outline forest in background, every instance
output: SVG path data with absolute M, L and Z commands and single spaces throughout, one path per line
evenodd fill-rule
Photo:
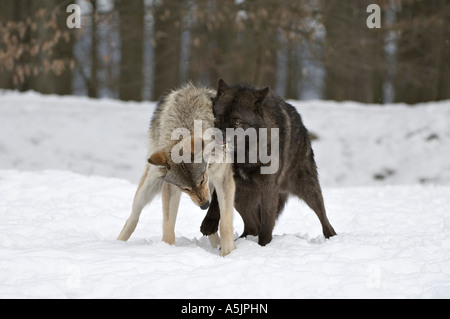
M 215 86 L 220 77 L 230 83 L 248 81 L 260 86 L 269 86 L 284 98 L 295 99 L 319 98 L 339 101 L 350 100 L 366 103 L 404 102 L 411 104 L 428 101 L 450 99 L 450 0 L 223 0 L 86 0 L 78 1 L 44 0 L 2 0 L 0 15 L 0 88 L 66 95 L 85 95 L 91 97 L 109 97 L 124 100 L 157 100 L 165 91 L 189 80 L 201 84 Z M 82 15 L 81 29 L 68 29 L 66 21 L 69 14 L 65 11 L 70 4 L 80 4 Z M 368 28 L 366 24 L 368 4 L 377 3 L 381 9 L 381 28 Z

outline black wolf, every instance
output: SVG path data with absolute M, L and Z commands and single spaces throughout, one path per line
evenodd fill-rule
M 324 236 L 328 238 L 336 234 L 327 217 L 310 139 L 308 132 L 302 122 L 301 116 L 294 107 L 266 88 L 259 90 L 248 84 L 240 84 L 229 86 L 221 78 L 218 83 L 217 95 L 213 100 L 213 111 L 215 119 L 215 127 L 219 128 L 225 137 L 227 128 L 257 129 L 264 128 L 270 129 L 279 128 L 279 162 L 278 170 L 272 174 L 262 174 L 260 168 L 265 165 L 259 160 L 255 163 L 233 161 L 233 171 L 236 189 L 234 206 L 244 220 L 244 231 L 241 237 L 249 235 L 259 236 L 258 243 L 263 246 L 269 243 L 272 239 L 272 232 L 277 218 L 283 210 L 289 195 L 294 195 L 305 201 L 318 217 L 321 223 Z M 212 201 L 207 214 L 201 226 L 201 230 L 204 235 L 209 235 L 216 232 L 219 223 L 220 211 L 217 201 L 217 195 L 213 194 Z M 252 150 L 256 149 L 247 143 L 246 150 Z M 271 143 L 269 138 L 267 143 Z

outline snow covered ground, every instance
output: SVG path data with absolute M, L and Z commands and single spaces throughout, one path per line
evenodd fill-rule
M 162 218 L 160 197 L 145 208 L 135 233 L 126 244 L 115 240 L 129 214 L 132 200 L 145 160 L 146 134 L 154 103 L 125 103 L 109 100 L 94 101 L 85 98 L 44 96 L 33 93 L 0 92 L 0 298 L 101 298 L 307 298 L 450 298 L 450 101 L 420 105 L 412 108 L 404 106 L 361 106 L 355 103 L 340 103 L 320 101 L 296 102 L 307 127 L 318 136 L 313 145 L 318 163 L 328 215 L 339 236 L 324 241 L 316 215 L 299 200 L 291 199 L 275 227 L 273 242 L 261 248 L 254 237 L 236 240 L 237 249 L 223 259 L 198 230 L 204 213 L 183 195 L 176 227 L 176 246 L 170 246 L 162 242 Z M 235 214 L 236 238 L 243 228 L 239 215 Z

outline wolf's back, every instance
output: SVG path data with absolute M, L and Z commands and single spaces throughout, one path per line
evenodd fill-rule
M 203 129 L 204 130 L 210 127 L 214 126 L 214 118 L 212 110 L 212 103 L 211 99 L 215 96 L 216 92 L 212 89 L 197 87 L 189 83 L 180 88 L 169 92 L 161 98 L 153 115 L 150 126 L 150 138 L 156 148 L 163 148 L 171 145 L 171 135 L 174 130 L 178 128 L 185 128 L 189 130 L 194 137 L 194 120 L 201 120 Z

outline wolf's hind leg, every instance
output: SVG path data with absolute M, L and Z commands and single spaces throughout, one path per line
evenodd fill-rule
M 167 243 L 171 245 L 175 244 L 175 224 L 179 205 L 181 194 L 177 187 L 172 185 L 168 183 L 164 183 L 162 190 L 163 219 L 163 236 L 162 240 Z
M 297 185 L 296 194 L 294 194 L 298 196 L 305 201 L 308 206 L 315 212 L 320 221 L 322 228 L 323 234 L 325 238 L 329 238 L 337 234 L 334 229 L 330 223 L 327 217 L 323 198 L 320 185 L 316 177 L 312 175 L 306 175 L 301 178 L 299 185 Z
M 133 201 L 132 211 L 123 228 L 117 239 L 119 240 L 126 241 L 130 238 L 136 227 L 141 213 L 143 208 L 160 192 L 162 185 L 162 181 L 158 178 L 156 168 L 149 165 L 147 165 L 146 169 L 141 179 Z

